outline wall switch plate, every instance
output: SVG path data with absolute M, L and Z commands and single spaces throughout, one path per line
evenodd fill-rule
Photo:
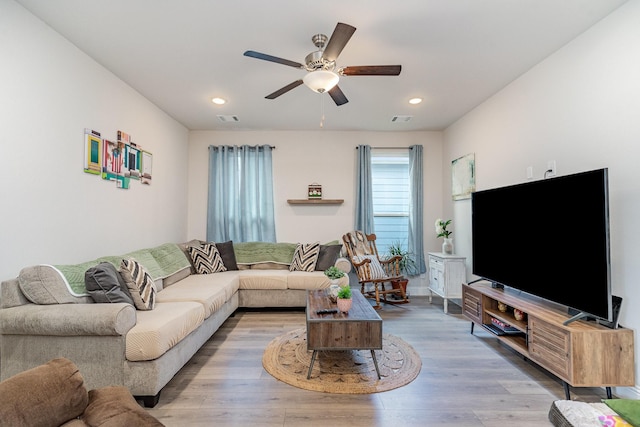
M 526 169 L 526 178 L 529 180 L 533 179 L 533 168 L 532 166 L 528 166 Z
M 556 161 L 554 160 L 550 160 L 552 161 L 548 161 L 547 166 L 547 170 L 545 173 L 545 177 L 552 177 L 556 176 Z

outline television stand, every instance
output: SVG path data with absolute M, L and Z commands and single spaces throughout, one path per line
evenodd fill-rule
M 546 302 L 518 294 L 508 289 L 494 289 L 487 283 L 476 283 L 473 287 L 463 284 L 462 289 L 462 314 L 471 321 L 471 334 L 476 323 L 492 334 L 502 343 L 556 376 L 563 382 L 566 399 L 570 399 L 570 387 L 606 387 L 607 396 L 611 396 L 611 386 L 635 386 L 635 380 L 633 331 L 625 328 L 613 329 L 592 322 L 574 321 L 569 324 L 564 324 L 568 319 L 567 314 L 558 310 Z M 495 333 L 495 326 L 510 331 L 502 334 Z

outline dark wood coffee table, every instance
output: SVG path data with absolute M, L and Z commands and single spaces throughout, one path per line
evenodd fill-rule
M 308 350 L 313 350 L 312 358 L 306 379 L 310 378 L 318 350 L 370 350 L 374 363 L 378 379 L 381 379 L 374 349 L 382 350 L 382 320 L 371 305 L 357 289 L 353 289 L 352 295 L 353 305 L 348 313 L 318 314 L 316 310 L 337 308 L 335 303 L 331 302 L 326 290 L 309 290 L 307 297 L 306 316 L 307 340 Z

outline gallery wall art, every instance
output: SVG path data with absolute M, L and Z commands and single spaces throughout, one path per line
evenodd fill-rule
M 90 129 L 84 129 L 85 157 L 84 172 L 99 175 L 105 180 L 115 182 L 117 188 L 128 189 L 132 179 L 137 180 L 146 185 L 151 185 L 152 169 L 152 153 L 142 150 L 140 146 L 132 141 L 131 135 L 121 130 L 117 131 L 115 141 L 105 138 L 101 138 L 101 133 Z

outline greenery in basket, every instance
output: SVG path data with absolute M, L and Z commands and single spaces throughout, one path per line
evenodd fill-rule
M 342 278 L 345 274 L 343 271 L 334 266 L 330 267 L 324 271 L 324 273 L 329 279 L 333 280 Z
M 352 293 L 351 289 L 349 285 L 345 285 L 341 287 L 340 288 L 337 294 L 337 298 L 344 299 L 351 299 L 352 295 Z
M 399 261 L 399 267 L 402 273 L 409 276 L 413 276 L 417 274 L 417 265 L 413 256 L 414 255 L 405 248 L 402 242 L 397 241 L 393 243 L 389 246 L 388 251 L 389 257 L 400 256 L 401 258 Z

